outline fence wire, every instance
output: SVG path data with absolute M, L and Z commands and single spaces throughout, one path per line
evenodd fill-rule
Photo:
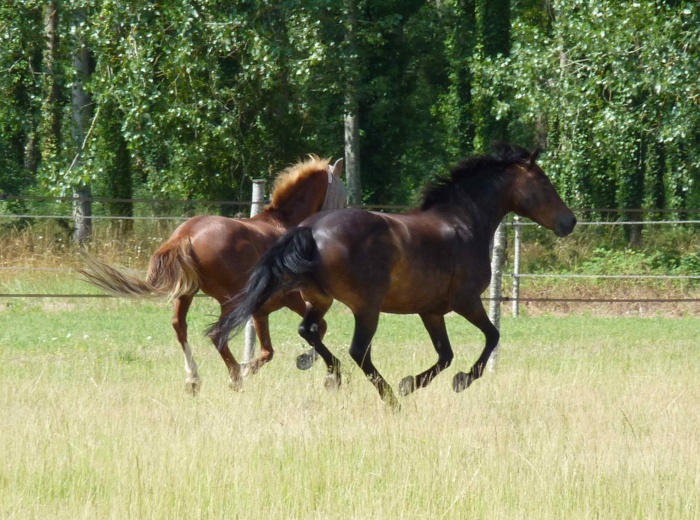
M 519 296 L 515 299 L 508 296 L 502 296 L 498 298 L 482 297 L 483 301 L 584 304 L 589 303 L 700 303 L 700 298 L 575 298 L 533 297 Z M 501 275 L 515 279 L 590 279 L 615 280 L 700 280 L 700 275 L 603 275 L 542 273 L 538 274 L 505 272 Z M 170 204 L 220 206 L 250 206 L 252 201 L 217 201 L 91 198 L 90 201 L 112 203 L 116 202 L 158 204 Z M 620 226 L 633 225 L 646 226 L 669 225 L 699 225 L 700 220 L 616 220 L 612 221 L 590 221 L 578 222 L 576 226 Z M 53 298 L 80 299 L 99 298 L 117 298 L 108 294 L 57 293 L 28 293 L 0 293 L 0 298 L 6 299 Z M 586 213 L 647 214 L 651 213 L 660 214 L 666 213 L 687 214 L 700 213 L 700 209 L 691 209 L 687 210 L 673 209 L 660 210 L 652 209 L 624 210 L 614 209 L 579 209 L 575 211 Z M 192 218 L 187 216 L 128 216 L 94 215 L 86 218 L 94 220 L 107 220 L 182 221 Z M 61 268 L 11 266 L 0 266 L 0 271 L 33 272 L 74 273 L 73 269 Z M 50 197 L 12 196 L 0 194 L 0 200 L 49 201 L 74 202 L 80 200 L 74 197 Z M 0 214 L 0 219 L 47 219 L 61 220 L 72 219 L 71 215 Z M 366 209 L 385 211 L 399 211 L 409 209 L 405 206 L 383 205 L 362 206 Z M 504 222 L 508 227 L 521 226 L 539 226 L 533 222 Z M 207 296 L 200 293 L 197 297 Z

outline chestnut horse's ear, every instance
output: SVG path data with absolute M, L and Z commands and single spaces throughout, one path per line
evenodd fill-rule
M 529 161 L 529 165 L 530 167 L 534 166 L 538 157 L 541 152 L 541 148 L 537 147 L 534 152 L 530 155 Z
M 328 172 L 331 177 L 329 177 L 329 183 L 332 183 L 332 177 L 337 177 L 340 181 L 342 175 L 344 160 L 343 158 L 339 158 L 332 166 L 330 164 L 328 167 Z

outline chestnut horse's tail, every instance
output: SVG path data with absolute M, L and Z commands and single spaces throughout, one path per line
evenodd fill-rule
M 310 279 L 310 275 L 318 264 L 318 249 L 310 228 L 300 226 L 289 231 L 281 237 L 277 241 L 260 259 L 243 291 L 233 299 L 232 311 L 222 316 L 218 322 L 209 327 L 207 334 L 215 340 L 228 337 L 233 332 L 237 332 L 251 316 L 260 310 L 268 300 L 280 292 L 297 289 Z
M 88 267 L 77 270 L 90 283 L 115 296 L 136 298 L 157 297 L 172 300 L 184 295 L 193 295 L 200 289 L 200 280 L 192 244 L 188 237 L 179 237 L 167 241 L 155 252 L 151 259 L 146 278 L 141 278 L 133 274 L 117 269 L 89 256 L 84 257 Z

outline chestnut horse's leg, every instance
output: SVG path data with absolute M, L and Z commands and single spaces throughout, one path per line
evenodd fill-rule
M 178 340 L 182 348 L 185 360 L 185 369 L 187 374 L 186 383 L 186 390 L 194 395 L 198 392 L 200 385 L 200 380 L 198 372 L 198 367 L 193 358 L 191 350 L 188 341 L 186 317 L 194 296 L 187 295 L 177 298 L 174 303 L 174 313 L 172 321 L 172 325 L 175 331 Z
M 388 404 L 393 408 L 398 408 L 399 404 L 390 386 L 372 363 L 371 356 L 371 341 L 376 331 L 379 318 L 379 311 L 374 309 L 370 310 L 365 310 L 354 313 L 355 321 L 355 327 L 349 352 L 352 358 L 362 370 L 375 387 L 383 401 Z
M 228 345 L 228 335 L 220 334 L 213 336 L 211 339 L 221 356 L 228 370 L 230 379 L 230 387 L 234 390 L 239 392 L 242 388 L 242 382 L 241 367 L 232 354 Z M 231 310 L 222 306 L 220 319 Z
M 303 320 L 298 329 L 299 335 L 303 338 L 313 347 L 313 351 L 322 357 L 327 366 L 327 375 L 325 381 L 325 387 L 329 390 L 335 390 L 341 385 L 340 366 L 340 362 L 327 348 L 323 343 L 322 339 L 326 331 L 327 325 L 323 317 L 331 306 L 333 299 L 320 297 L 315 299 L 314 303 L 305 303 L 306 309 Z
M 429 334 L 434 347 L 438 355 L 438 361 L 430 368 L 417 376 L 407 376 L 400 382 L 399 389 L 400 394 L 405 396 L 420 388 L 427 386 L 440 372 L 450 366 L 454 356 L 447 333 L 443 314 L 438 314 L 420 315 L 420 316 Z
M 252 321 L 258 338 L 260 343 L 260 355 L 257 357 L 241 365 L 242 369 L 242 374 L 245 378 L 250 375 L 256 374 L 261 367 L 272 359 L 274 355 L 274 350 L 272 346 L 269 330 L 269 314 L 259 314 L 252 317 Z
M 454 306 L 454 311 L 461 315 L 474 325 L 481 330 L 485 337 L 486 341 L 484 349 L 476 362 L 468 373 L 460 372 L 455 375 L 453 381 L 453 388 L 455 392 L 460 392 L 470 386 L 472 382 L 481 377 L 491 354 L 496 347 L 500 338 L 500 334 L 497 328 L 492 324 L 480 299 L 478 298 L 464 304 L 465 305 Z

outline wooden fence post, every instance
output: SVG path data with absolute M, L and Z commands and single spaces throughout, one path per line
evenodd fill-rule
M 506 228 L 504 222 L 501 222 L 498 227 L 494 236 L 493 243 L 491 263 L 492 275 L 489 291 L 489 318 L 495 327 L 500 330 L 501 301 L 502 293 L 502 278 L 506 247 Z M 498 349 L 494 349 L 489 359 L 488 366 L 490 371 L 494 371 L 497 361 Z
M 244 334 L 244 351 L 242 361 L 243 363 L 247 363 L 254 358 L 256 341 L 256 335 L 254 326 L 251 319 L 246 324 Z M 254 216 L 262 210 L 264 205 L 265 180 L 257 179 L 252 181 L 253 183 L 252 196 L 252 202 L 251 206 L 250 217 Z
M 514 218 L 514 255 L 513 260 L 514 264 L 513 269 L 512 296 L 512 313 L 513 317 L 519 317 L 519 299 L 520 277 L 521 244 L 522 236 L 522 227 L 520 224 L 520 218 L 516 215 Z

